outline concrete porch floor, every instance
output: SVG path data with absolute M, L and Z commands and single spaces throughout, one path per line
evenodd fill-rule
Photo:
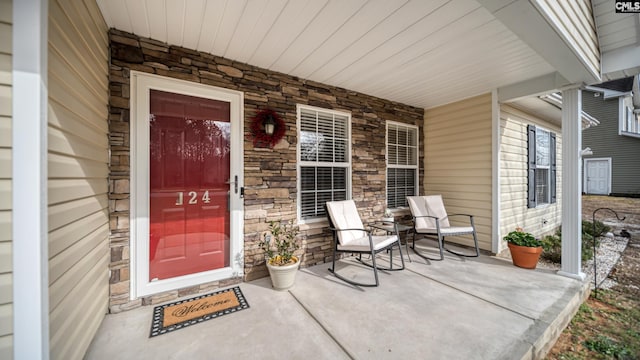
M 549 270 L 528 270 L 517 268 L 507 261 L 493 257 L 465 258 L 447 254 L 443 262 L 426 261 L 412 253 L 406 270 L 393 272 L 379 271 L 380 286 L 376 288 L 361 288 L 346 284 L 329 273 L 325 264 L 299 270 L 294 287 L 287 291 L 272 291 L 269 277 L 241 284 L 242 292 L 250 305 L 248 309 L 149 339 L 153 306 L 142 307 L 126 312 L 106 316 L 86 355 L 86 359 L 353 359 L 534 359 L 543 357 L 588 294 L 588 283 L 560 276 Z M 363 280 L 372 279 L 372 271 L 350 257 L 341 261 L 338 269 L 348 276 Z

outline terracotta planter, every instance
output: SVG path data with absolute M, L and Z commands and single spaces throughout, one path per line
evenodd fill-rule
M 273 288 L 277 290 L 285 290 L 289 289 L 293 285 L 295 281 L 295 277 L 300 263 L 300 259 L 295 263 L 290 265 L 278 266 L 271 265 L 267 262 L 267 266 L 271 279 Z
M 542 252 L 542 247 L 530 247 L 515 245 L 508 243 L 512 259 L 514 265 L 522 268 L 535 269 L 540 256 Z

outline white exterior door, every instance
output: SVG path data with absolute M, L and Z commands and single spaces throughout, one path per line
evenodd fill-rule
M 602 159 L 585 159 L 585 182 L 584 186 L 587 194 L 608 195 L 611 191 L 611 158 L 604 158 Z
M 132 286 L 131 291 L 132 299 L 139 297 L 239 276 L 243 276 L 243 225 L 244 213 L 241 187 L 243 183 L 243 94 L 239 92 L 155 75 L 131 71 L 132 92 L 131 145 L 131 230 Z

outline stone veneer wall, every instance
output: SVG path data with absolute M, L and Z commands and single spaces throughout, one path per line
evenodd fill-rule
M 390 120 L 419 126 L 422 135 L 424 110 L 394 102 L 264 69 L 205 53 L 169 45 L 112 29 L 109 34 L 111 49 L 110 79 L 110 116 L 109 120 L 111 156 L 110 173 L 110 245 L 111 251 L 110 308 L 113 313 L 142 305 L 153 304 L 238 283 L 242 279 L 231 279 L 165 293 L 130 301 L 129 232 L 130 171 L 129 167 L 130 69 L 244 92 L 245 228 L 245 280 L 251 280 L 268 275 L 262 253 L 257 247 L 261 234 L 267 230 L 267 221 L 279 219 L 296 221 L 297 180 L 296 175 L 296 104 L 305 104 L 323 108 L 350 112 L 352 117 L 352 197 L 356 202 L 364 220 L 381 217 L 386 203 L 385 120 Z M 269 107 L 281 115 L 287 126 L 285 138 L 272 149 L 254 148 L 250 130 L 250 119 L 258 110 Z M 326 222 L 300 226 L 304 252 L 302 266 L 309 266 L 325 262 L 331 254 L 332 240 Z M 423 164 L 423 140 L 421 136 L 419 164 Z M 419 183 L 423 183 L 424 172 L 421 167 Z

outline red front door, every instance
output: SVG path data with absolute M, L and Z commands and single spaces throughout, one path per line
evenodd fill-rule
M 149 281 L 165 279 L 227 267 L 230 261 L 229 200 L 230 156 L 230 104 L 227 102 L 154 90 L 150 90 L 150 158 Z

